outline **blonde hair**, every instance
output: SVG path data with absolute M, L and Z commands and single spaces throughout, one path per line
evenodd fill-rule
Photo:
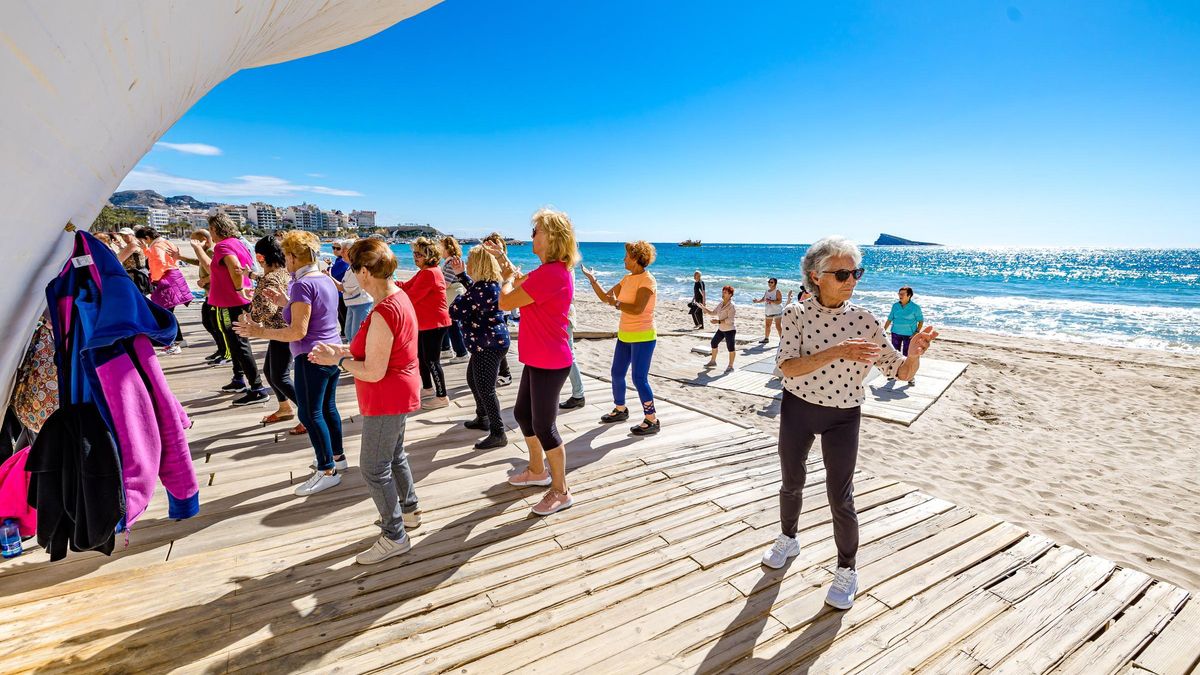
M 315 263 L 319 254 L 320 239 L 313 233 L 299 230 L 290 230 L 284 234 L 280 244 L 284 252 L 291 255 L 302 262 Z
M 640 240 L 639 241 L 631 242 L 625 244 L 626 251 L 641 267 L 645 268 L 651 265 L 656 259 L 656 250 L 652 243 Z
M 390 279 L 397 267 L 398 263 L 393 253 L 384 241 L 368 238 L 358 240 L 349 247 L 348 257 L 351 270 L 366 269 L 371 276 L 378 279 Z
M 486 251 L 482 246 L 475 246 L 470 249 L 466 267 L 469 276 L 475 281 L 482 281 L 499 282 L 502 278 L 501 270 L 497 259 Z
M 440 240 L 440 246 L 444 255 L 447 257 L 458 257 L 462 255 L 462 249 L 460 244 L 453 236 L 447 235 Z
M 438 246 L 431 240 L 424 237 L 420 237 L 411 244 L 412 251 L 425 259 L 425 267 L 432 267 L 438 264 L 440 257 Z
M 569 217 L 566 213 L 549 208 L 542 208 L 533 215 L 531 221 L 535 228 L 545 234 L 547 242 L 546 257 L 546 262 L 564 262 L 569 269 L 578 264 L 581 258 L 572 223 Z

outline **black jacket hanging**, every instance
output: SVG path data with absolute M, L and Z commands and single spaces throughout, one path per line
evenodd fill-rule
M 31 475 L 28 496 L 29 505 L 37 509 L 37 540 L 49 552 L 52 561 L 65 557 L 68 547 L 73 551 L 97 550 L 110 555 L 114 548 L 116 528 L 125 516 L 125 507 L 119 451 L 107 426 L 94 403 L 63 406 L 48 418 L 31 449 L 26 466 Z

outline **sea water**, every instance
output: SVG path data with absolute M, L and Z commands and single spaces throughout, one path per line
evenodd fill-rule
M 1178 249 L 875 247 L 863 247 L 865 275 L 856 289 L 855 301 L 885 317 L 900 286 L 911 286 L 929 324 L 995 333 L 1174 351 L 1200 351 L 1200 249 Z M 738 304 L 748 305 L 765 291 L 767 277 L 778 277 L 783 293 L 800 290 L 800 262 L 807 245 L 707 244 L 693 249 L 666 242 L 657 245 L 658 259 L 651 267 L 663 298 L 691 300 L 693 271 L 702 271 L 710 298 L 716 298 L 722 285 L 734 286 Z M 581 243 L 585 264 L 596 269 L 598 278 L 607 287 L 623 277 L 623 243 Z M 537 264 L 530 245 L 510 247 L 510 257 L 528 272 Z M 403 267 L 411 267 L 411 254 L 407 246 L 394 246 Z M 577 275 L 577 293 L 590 293 L 583 275 Z M 681 315 L 679 325 L 689 322 Z

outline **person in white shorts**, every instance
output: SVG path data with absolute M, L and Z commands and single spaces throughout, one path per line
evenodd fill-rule
M 768 344 L 770 336 L 772 323 L 774 324 L 777 336 L 780 334 L 781 319 L 783 312 L 783 299 L 781 291 L 777 287 L 779 281 L 775 278 L 769 278 L 768 283 L 768 288 L 762 297 L 752 300 L 756 304 L 765 303 L 765 322 L 764 326 L 765 334 L 763 339 L 758 342 L 761 344 Z

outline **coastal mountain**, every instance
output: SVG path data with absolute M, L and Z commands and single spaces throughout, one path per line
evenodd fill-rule
M 408 223 L 397 224 L 394 228 L 389 228 L 390 232 L 395 236 L 402 239 L 415 239 L 419 237 L 434 238 L 438 238 L 446 236 L 437 229 L 428 225 L 419 225 Z
M 943 244 L 915 241 L 884 233 L 881 233 L 873 245 L 880 246 L 940 246 Z
M 163 209 L 170 207 L 186 207 L 196 209 L 207 209 L 217 205 L 216 203 L 202 202 L 188 195 L 181 195 L 169 197 L 164 197 L 155 191 L 151 190 L 128 190 L 114 193 L 108 201 L 112 206 L 120 208 L 141 207 Z

